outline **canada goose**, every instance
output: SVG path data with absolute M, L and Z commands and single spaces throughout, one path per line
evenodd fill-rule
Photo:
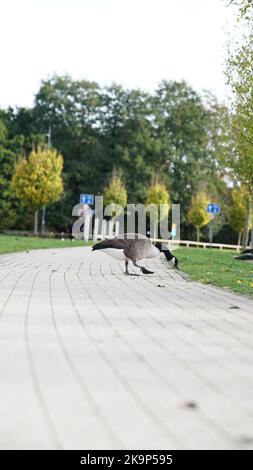
M 235 257 L 235 259 L 250 261 L 252 260 L 253 262 L 253 249 L 251 248 L 243 250 L 241 254 L 240 255 Z
M 169 249 L 163 249 L 161 243 L 152 244 L 151 240 L 144 236 L 139 234 L 123 234 L 111 239 L 106 239 L 96 244 L 92 247 L 92 251 L 99 250 L 105 250 L 106 253 L 121 261 L 125 261 L 125 275 L 135 275 L 129 273 L 128 267 L 130 259 L 133 262 L 134 266 L 139 268 L 144 274 L 153 274 L 153 272 L 138 264 L 137 262 L 143 259 L 148 259 L 157 257 L 162 252 L 168 261 L 174 260 L 174 267 L 178 269 L 178 259 L 171 253 Z

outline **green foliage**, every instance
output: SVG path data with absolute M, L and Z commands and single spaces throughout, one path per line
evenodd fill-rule
M 68 77 L 55 77 L 43 82 L 40 90 L 36 97 L 34 113 L 35 119 L 38 124 L 38 132 L 42 132 L 42 125 L 46 129 L 51 121 L 54 146 L 63 154 L 65 163 L 65 186 L 69 189 L 64 202 L 67 206 L 65 212 L 70 213 L 72 204 L 78 201 L 80 192 L 93 192 L 97 194 L 103 190 L 104 184 L 114 167 L 123 172 L 128 194 L 128 201 L 133 203 L 144 202 L 146 198 L 146 190 L 153 172 L 159 173 L 171 188 L 171 196 L 174 201 L 181 203 L 183 220 L 185 219 L 191 196 L 196 189 L 200 176 L 211 179 L 214 168 L 214 147 L 208 147 L 208 142 L 217 132 L 218 127 L 212 100 L 208 98 L 208 107 L 204 104 L 199 96 L 185 82 L 162 82 L 153 96 L 138 90 L 125 90 L 116 84 L 102 90 L 95 82 L 73 81 Z
M 251 217 L 253 222 L 253 116 L 252 112 L 253 106 L 253 35 L 250 28 L 250 33 L 242 37 L 242 44 L 234 51 L 230 45 L 230 50 L 227 62 L 227 68 L 226 72 L 228 83 L 233 94 L 232 105 L 232 112 L 230 118 L 230 127 L 232 146 L 232 151 L 228 152 L 225 159 L 225 164 L 232 169 L 235 176 L 244 186 L 248 193 L 248 208 L 245 223 L 243 242 L 243 246 L 246 247 L 248 240 L 248 227 L 250 219 L 250 210 L 252 213 Z M 251 235 L 251 245 L 253 248 L 253 226 L 252 224 Z
M 7 129 L 3 122 L 0 119 L 0 214 L 1 228 L 8 228 L 14 226 L 17 218 L 17 213 L 15 209 L 15 203 L 11 186 L 11 180 L 15 158 L 15 156 L 12 151 L 7 148 Z
M 156 175 L 170 190 L 170 198 L 172 202 L 181 203 L 182 231 L 187 224 L 187 216 L 192 196 L 196 191 L 202 178 L 214 188 L 219 187 L 219 192 L 223 193 L 217 161 L 217 154 L 223 138 L 222 123 L 223 118 L 216 101 L 211 95 L 201 98 L 186 82 L 161 82 L 156 91 L 152 94 L 137 90 L 127 90 L 116 84 L 106 87 L 101 87 L 96 83 L 83 80 L 76 81 L 67 76 L 55 76 L 42 82 L 40 89 L 35 98 L 35 103 L 33 109 L 23 109 L 0 111 L 0 117 L 8 132 L 8 142 L 6 147 L 14 156 L 27 155 L 33 150 L 43 146 L 50 124 L 52 132 L 52 144 L 64 158 L 63 177 L 65 192 L 60 202 L 53 203 L 47 210 L 47 224 L 53 229 L 64 230 L 69 223 L 73 206 L 78 203 L 80 193 L 102 194 L 106 184 L 114 168 L 122 175 L 127 193 L 129 203 L 144 203 L 147 198 L 147 193 L 152 175 Z
M 109 205 L 111 205 L 112 211 L 114 207 L 114 211 L 118 216 L 118 210 L 117 212 L 116 208 L 117 204 L 123 208 L 123 210 L 127 203 L 127 192 L 121 178 L 121 176 L 114 171 L 107 185 L 104 190 L 104 205 L 105 207 Z
M 238 8 L 239 6 L 239 18 L 241 18 L 247 20 L 252 20 L 253 16 L 253 0 L 230 0 L 229 4 L 236 5 Z
M 253 105 L 253 35 L 250 35 L 247 39 L 245 38 L 244 44 L 240 47 L 234 53 L 230 53 L 227 63 L 227 70 L 226 72 L 229 85 L 233 94 L 232 107 L 233 113 L 227 118 L 230 131 L 231 141 L 230 150 L 225 157 L 225 164 L 232 168 L 235 175 L 248 189 L 250 193 L 253 191 L 253 117 L 252 113 Z
M 241 233 L 243 231 L 245 223 L 247 212 L 247 194 L 244 188 L 234 188 L 231 192 L 231 204 L 228 210 L 228 221 L 231 226 L 237 233 Z
M 172 201 L 181 203 L 181 215 L 183 224 L 187 219 L 187 214 L 190 204 L 192 195 L 196 192 L 201 179 L 211 180 L 216 171 L 215 142 L 221 138 L 218 138 L 220 125 L 216 110 L 217 103 L 211 95 L 207 96 L 204 103 L 198 94 L 184 82 L 169 82 L 163 81 L 159 86 L 155 96 L 157 119 L 157 136 L 161 142 L 161 146 L 159 168 L 162 164 L 162 171 L 166 176 L 165 164 L 167 164 L 168 179 L 170 183 Z

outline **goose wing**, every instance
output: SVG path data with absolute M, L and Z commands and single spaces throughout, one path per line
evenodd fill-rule
M 136 239 L 128 240 L 129 243 L 127 245 L 124 249 L 124 253 L 126 257 L 132 260 L 140 260 L 145 258 L 149 258 L 151 254 L 153 246 L 151 241 L 147 238 L 142 238 L 144 239 Z
M 148 238 L 141 234 L 135 233 L 125 233 L 111 239 L 107 238 L 100 242 L 94 245 L 92 248 L 93 251 L 103 249 L 113 248 L 115 249 L 124 250 L 124 255 L 130 259 L 138 260 L 149 257 L 151 251 L 153 246 L 151 242 Z
M 94 245 L 93 244 L 92 251 L 110 248 L 119 249 L 123 250 L 126 248 L 128 241 L 123 238 L 120 238 L 116 237 L 112 239 L 105 239 L 102 241 Z
M 119 239 L 134 240 L 145 239 L 149 239 L 146 236 L 138 233 L 121 233 L 123 234 L 119 234 L 117 238 Z

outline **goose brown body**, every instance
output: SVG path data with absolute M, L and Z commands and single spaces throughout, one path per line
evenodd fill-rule
M 129 274 L 128 269 L 128 263 L 130 259 L 135 266 L 141 269 L 144 274 L 152 274 L 152 272 L 137 264 L 139 260 L 154 258 L 160 255 L 160 251 L 164 253 L 168 262 L 175 258 L 175 268 L 178 264 L 178 260 L 168 249 L 162 250 L 161 244 L 153 245 L 150 239 L 138 233 L 131 233 L 129 234 L 123 234 L 111 239 L 108 238 L 96 244 L 92 247 L 92 251 L 103 250 L 110 255 L 117 259 L 125 260 L 126 270 L 125 274 Z

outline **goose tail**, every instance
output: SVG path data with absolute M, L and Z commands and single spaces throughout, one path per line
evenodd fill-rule
M 108 244 L 107 244 L 102 241 L 103 242 L 100 242 L 92 246 L 92 251 L 100 250 L 101 249 L 108 248 Z

